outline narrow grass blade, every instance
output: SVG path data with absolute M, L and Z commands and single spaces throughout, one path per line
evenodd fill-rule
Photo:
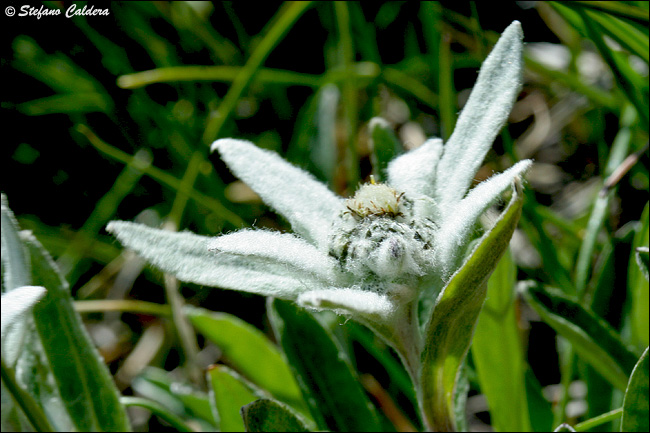
M 482 392 L 488 401 L 491 423 L 495 431 L 531 431 L 530 418 L 528 412 L 527 397 L 525 383 L 525 355 L 519 333 L 515 300 L 516 267 L 510 255 L 507 251 L 488 282 L 487 298 L 478 321 L 472 345 L 472 354 Z
M 619 336 L 606 322 L 591 311 L 557 290 L 542 287 L 534 283 L 523 283 L 520 289 L 528 303 L 539 313 L 543 320 L 571 343 L 579 356 L 594 367 L 602 376 L 619 389 L 625 389 L 629 376 L 636 362 L 636 356 L 624 345 Z
M 401 151 L 402 147 L 392 128 L 388 122 L 382 118 L 376 117 L 371 119 L 368 126 L 370 137 L 370 143 L 372 151 L 371 156 L 371 160 L 373 167 L 373 173 L 377 180 L 381 181 L 384 177 L 389 162 Z
M 629 320 L 631 321 L 631 337 L 632 343 L 639 347 L 647 347 L 649 343 L 649 324 L 650 320 L 649 315 L 649 289 L 648 282 L 644 276 L 636 260 L 636 249 L 643 246 L 648 246 L 650 237 L 650 206 L 647 202 L 640 219 L 640 227 L 634 237 L 628 268 L 628 291 L 630 310 Z
M 647 432 L 649 429 L 649 370 L 648 347 L 643 354 L 636 365 L 630 379 L 625 395 L 623 407 L 623 413 L 621 425 L 621 431 L 626 432 Z

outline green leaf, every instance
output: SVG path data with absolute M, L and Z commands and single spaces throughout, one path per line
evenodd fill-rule
M 647 347 L 649 344 L 649 325 L 650 321 L 649 314 L 649 287 L 647 279 L 643 276 L 642 271 L 636 260 L 636 248 L 648 245 L 650 237 L 650 205 L 647 202 L 640 219 L 640 228 L 635 235 L 632 245 L 633 250 L 630 256 L 628 268 L 628 292 L 630 312 L 629 319 L 631 322 L 631 341 L 638 348 Z
M 177 415 L 192 416 L 200 419 L 214 426 L 216 423 L 207 393 L 198 390 L 188 385 L 176 382 L 172 378 L 171 373 L 154 367 L 147 367 L 132 381 L 132 387 L 137 394 L 153 400 L 166 407 Z
M 296 375 L 311 412 L 319 428 L 335 431 L 379 431 L 381 427 L 374 409 L 352 369 L 349 361 L 342 348 L 338 345 L 329 331 L 320 324 L 312 314 L 289 302 L 276 299 L 270 305 L 269 312 L 272 325 L 288 360 Z
M 532 371 L 529 367 L 525 373 L 525 383 L 528 407 L 528 411 L 530 415 L 530 423 L 533 431 L 540 432 L 551 431 L 553 423 L 553 413 L 551 404 L 544 396 L 540 384 Z
M 287 406 L 272 400 L 266 399 L 259 399 L 245 406 L 241 409 L 241 413 L 247 432 L 304 432 L 309 430 Z
M 317 94 L 318 102 L 318 111 L 315 117 L 316 135 L 311 147 L 310 158 L 317 171 L 328 184 L 333 185 L 337 167 L 337 140 L 336 136 L 337 128 L 337 112 L 341 96 L 337 86 L 333 83 L 329 83 L 322 87 Z
M 184 309 L 188 318 L 197 330 L 220 348 L 228 363 L 234 367 L 249 380 L 275 397 L 302 412 L 309 413 L 304 401 L 301 392 L 288 366 L 284 360 L 278 348 L 258 329 L 235 316 L 225 313 L 215 313 L 204 309 L 188 306 Z
M 649 370 L 648 349 L 647 347 L 635 367 L 630 378 L 625 395 L 623 406 L 623 412 L 621 424 L 621 431 L 636 432 L 645 432 L 649 431 Z
M 119 394 L 108 369 L 82 324 L 80 316 L 74 309 L 68 285 L 61 276 L 52 259 L 36 239 L 29 232 L 24 232 L 20 234 L 27 247 L 31 258 L 33 283 L 47 288 L 48 292 L 42 301 L 35 305 L 33 310 L 34 322 L 39 335 L 61 398 L 76 427 L 81 431 L 121 431 L 130 430 L 127 413 L 119 401 Z
M 214 365 L 208 371 L 207 377 L 210 387 L 210 402 L 212 406 L 215 417 L 218 421 L 218 426 L 220 431 L 229 432 L 246 432 L 243 420 L 240 415 L 240 409 L 244 406 L 259 398 L 248 384 L 235 372 L 224 366 L 218 365 Z
M 525 378 L 526 365 L 524 352 L 518 327 L 515 300 L 516 267 L 510 254 L 506 252 L 488 282 L 487 297 L 478 321 L 472 345 L 472 354 L 482 392 L 488 401 L 491 423 L 495 431 L 531 431 L 530 418 L 528 412 Z
M 6 196 L 2 193 L 1 198 L 1 248 L 3 293 L 22 286 L 27 286 L 31 284 L 30 267 L 27 254 L 24 246 L 18 236 L 18 232 L 19 228 L 16 220 L 8 205 Z
M 648 280 L 650 279 L 649 274 L 649 247 L 638 247 L 635 252 L 636 252 L 635 256 L 637 264 L 643 276 Z
M 610 325 L 592 311 L 582 306 L 556 289 L 544 288 L 537 284 L 531 282 L 521 284 L 521 290 L 527 302 L 539 313 L 543 320 L 571 343 L 580 357 L 590 364 L 606 379 L 613 385 L 622 390 L 626 387 L 629 375 L 634 367 L 637 358 L 624 344 L 617 333 L 612 329 Z
M 392 128 L 388 122 L 384 118 L 375 117 L 370 120 L 368 128 L 370 135 L 370 144 L 372 151 L 371 156 L 371 160 L 373 168 L 373 174 L 379 182 L 381 181 L 389 162 L 401 151 L 402 147 Z
M 464 264 L 453 276 L 441 294 L 427 326 L 422 361 L 420 402 L 425 418 L 425 426 L 435 431 L 451 431 L 455 429 L 454 420 L 453 396 L 458 372 L 467 353 L 481 308 L 485 299 L 487 281 L 507 247 L 520 216 L 523 200 L 520 181 L 516 180 L 513 195 L 507 207 L 492 230 L 484 235 L 478 246 Z

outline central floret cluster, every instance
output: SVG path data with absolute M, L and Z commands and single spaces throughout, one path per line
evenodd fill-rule
M 427 273 L 427 268 L 432 265 L 433 257 L 432 245 L 436 228 L 431 210 L 432 200 L 425 197 L 412 198 L 385 184 L 377 184 L 371 179 L 371 183 L 365 184 L 358 190 L 354 196 L 346 201 L 347 210 L 340 213 L 333 223 L 329 246 L 329 254 L 338 261 L 343 270 L 363 279 L 378 277 L 393 283 L 406 283 Z

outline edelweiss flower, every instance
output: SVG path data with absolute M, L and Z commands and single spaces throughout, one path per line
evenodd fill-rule
M 481 215 L 531 165 L 530 161 L 522 161 L 468 191 L 474 176 L 508 116 L 519 90 L 522 71 L 522 34 L 520 24 L 514 21 L 506 30 L 482 67 L 477 82 L 448 142 L 435 138 L 393 160 L 387 168 L 387 183 L 366 183 L 349 199 L 338 197 L 310 174 L 288 163 L 276 154 L 243 140 L 221 139 L 212 144 L 212 150 L 217 150 L 234 174 L 256 191 L 263 200 L 289 221 L 295 233 L 282 233 L 266 230 L 246 229 L 212 239 L 186 232 L 173 233 L 126 222 L 111 222 L 107 228 L 126 246 L 132 248 L 153 264 L 183 281 L 292 300 L 303 306 L 348 314 L 377 328 L 389 329 L 384 335 L 395 332 L 395 321 L 404 317 L 404 311 L 417 311 L 417 303 L 432 285 L 441 287 L 462 264 Z

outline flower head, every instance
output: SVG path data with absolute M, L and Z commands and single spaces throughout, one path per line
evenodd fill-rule
M 360 187 L 352 198 L 345 199 L 337 196 L 310 174 L 288 163 L 275 153 L 261 149 L 249 142 L 230 138 L 217 140 L 212 146 L 237 176 L 259 194 L 261 198 L 289 221 L 295 233 L 247 229 L 213 238 L 186 233 L 171 233 L 125 222 L 111 222 L 107 229 L 155 265 L 185 281 L 293 300 L 304 306 L 341 312 L 371 323 L 391 324 L 405 305 L 413 305 L 433 280 L 444 282 L 461 265 L 480 216 L 530 166 L 530 161 L 522 161 L 468 191 L 472 180 L 497 134 L 505 123 L 519 90 L 522 70 L 522 34 L 520 24 L 514 21 L 507 29 L 482 67 L 475 87 L 459 118 L 454 132 L 446 144 L 439 139 L 431 139 L 420 147 L 396 158 L 387 167 L 387 184 L 372 182 Z

